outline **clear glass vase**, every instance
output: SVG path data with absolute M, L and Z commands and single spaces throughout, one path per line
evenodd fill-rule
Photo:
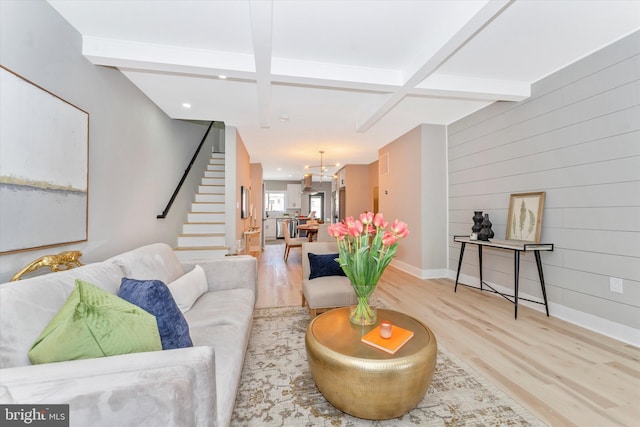
M 350 314 L 350 321 L 357 325 L 374 325 L 377 321 L 377 312 L 376 308 L 371 306 L 369 302 L 370 296 L 374 292 L 376 285 L 357 285 L 352 283 L 352 286 L 355 292 L 358 301 L 357 305 L 351 307 Z

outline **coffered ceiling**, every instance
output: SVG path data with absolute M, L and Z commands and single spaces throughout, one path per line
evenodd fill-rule
M 124 0 L 48 1 L 83 37 L 82 53 L 95 65 L 116 67 L 171 118 L 221 121 L 238 128 L 253 161 L 263 165 L 265 179 L 302 179 L 305 165 L 318 163 L 320 149 L 327 164 L 367 164 L 377 159 L 377 149 L 422 123 L 449 124 L 497 100 L 517 101 L 528 98 L 532 83 L 640 28 L 640 1 L 554 0 L 485 1 L 429 0 Z

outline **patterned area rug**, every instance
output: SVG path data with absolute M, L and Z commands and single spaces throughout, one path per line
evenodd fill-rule
M 233 426 L 402 426 L 545 426 L 540 421 L 520 405 L 439 345 L 437 364 L 431 385 L 425 397 L 417 407 L 403 417 L 381 421 L 370 421 L 353 417 L 338 410 L 328 403 L 316 387 L 309 370 L 306 357 L 304 337 L 309 321 L 308 311 L 300 307 L 255 309 L 253 327 L 231 424 Z

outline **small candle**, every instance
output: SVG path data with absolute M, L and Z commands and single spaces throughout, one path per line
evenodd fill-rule
M 380 336 L 383 338 L 387 339 L 391 337 L 392 335 L 392 324 L 388 321 L 382 321 L 380 324 Z

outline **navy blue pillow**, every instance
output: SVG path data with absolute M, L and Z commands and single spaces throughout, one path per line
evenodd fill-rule
M 339 256 L 339 253 L 331 254 L 318 254 L 308 253 L 310 268 L 310 273 L 309 280 L 319 277 L 332 276 L 346 276 L 346 275 L 340 265 L 336 260 Z
M 138 280 L 126 278 L 122 278 L 121 285 L 118 296 L 139 307 L 156 317 L 159 332 L 163 350 L 193 346 L 189 333 L 189 327 L 183 315 L 172 296 L 167 286 L 161 280 Z

